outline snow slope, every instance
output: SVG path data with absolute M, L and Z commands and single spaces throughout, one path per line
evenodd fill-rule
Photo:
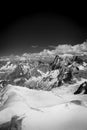
M 6 122 L 11 120 L 12 117 L 16 115 L 20 118 L 23 118 L 21 126 L 22 130 L 49 130 L 47 129 L 54 130 L 87 130 L 87 109 L 86 104 L 87 100 L 87 96 L 81 95 L 80 96 L 76 95 L 77 96 L 71 95 L 71 99 L 70 97 L 69 99 L 70 95 L 65 98 L 65 96 L 63 97 L 62 95 L 62 97 L 54 95 L 52 92 L 48 92 L 40 90 L 30 90 L 30 89 L 17 86 L 8 85 L 1 95 L 1 104 L 2 104 L 0 108 L 0 124 L 2 124 Z

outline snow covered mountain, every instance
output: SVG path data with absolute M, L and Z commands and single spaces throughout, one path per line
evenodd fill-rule
M 51 130 L 87 130 L 87 122 L 86 124 L 87 116 L 87 43 L 85 42 L 82 44 L 73 46 L 69 45 L 60 45 L 53 50 L 46 50 L 46 49 L 42 52 L 38 53 L 24 54 L 20 56 L 9 56 L 1 57 L 0 60 L 0 130 L 47 130 L 48 128 Z

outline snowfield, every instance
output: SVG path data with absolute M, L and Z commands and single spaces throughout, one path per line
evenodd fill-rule
M 21 130 L 49 130 L 47 129 L 54 130 L 87 130 L 87 106 L 86 104 L 87 100 L 87 96 L 81 95 L 76 95 L 67 96 L 69 95 L 63 97 L 63 95 L 61 96 L 57 96 L 50 92 L 39 90 L 33 90 L 23 87 L 8 85 L 1 95 L 2 99 L 1 97 L 0 117 L 0 124 L 2 124 L 11 120 L 13 116 L 18 116 L 18 118 L 22 119 L 21 128 Z M 0 130 L 2 129 L 1 127 Z

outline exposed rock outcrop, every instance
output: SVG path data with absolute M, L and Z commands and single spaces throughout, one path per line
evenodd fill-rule
M 79 87 L 74 93 L 75 94 L 87 94 L 87 82 L 83 82 L 85 83 L 82 83 Z
M 0 125 L 0 130 L 22 130 L 22 126 L 21 128 L 22 124 L 22 119 L 18 119 L 18 117 L 17 116 L 13 116 L 11 120 L 11 121 L 4 123 Z
M 61 60 L 63 60 L 57 55 L 56 55 L 53 62 L 50 64 L 50 69 L 52 70 L 59 69 L 61 65 L 59 64 L 61 64 Z

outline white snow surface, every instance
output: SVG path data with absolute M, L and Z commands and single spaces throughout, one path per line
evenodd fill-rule
M 67 96 L 66 98 L 62 96 L 62 97 L 54 95 L 52 92 L 50 92 L 39 90 L 33 90 L 23 87 L 8 85 L 6 89 L 3 91 L 2 102 L 3 105 L 0 108 L 0 124 L 4 123 L 11 120 L 11 118 L 15 115 L 19 116 L 20 118 L 23 117 L 22 124 L 22 130 L 49 130 L 47 129 L 54 130 L 87 130 L 87 108 L 86 106 L 87 96 L 79 95 L 81 96 L 70 95 L 72 96 L 68 95 Z M 74 103 L 69 102 L 75 100 L 79 100 L 81 101 L 83 105 L 78 105 Z
M 4 71 L 14 70 L 16 67 L 16 65 L 11 64 L 9 60 L 6 65 L 5 65 L 0 68 L 0 72 L 1 71 L 5 70 Z

